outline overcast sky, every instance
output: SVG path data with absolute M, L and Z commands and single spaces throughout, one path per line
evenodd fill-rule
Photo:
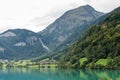
M 120 6 L 120 0 L 0 0 L 0 33 L 4 31 L 9 29 L 22 28 L 28 29 L 33 31 L 37 32 L 42 30 L 54 21 L 59 17 L 65 12 L 71 9 L 77 8 L 77 7 L 88 4 L 95 8 L 98 11 L 100 11 L 105 13 L 109 12 L 119 6 Z

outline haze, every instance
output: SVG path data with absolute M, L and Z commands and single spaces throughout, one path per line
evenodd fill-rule
M 66 0 L 0 0 L 0 33 L 1 33 L 6 30 L 11 29 L 22 28 L 34 31 L 35 32 L 36 32 L 40 31 L 44 29 L 50 24 L 67 11 L 71 9 L 77 8 L 77 7 L 88 4 L 95 8 L 97 11 L 101 11 L 102 12 L 107 13 L 111 11 L 117 7 L 120 6 L 120 0 L 68 0 L 70 1 Z

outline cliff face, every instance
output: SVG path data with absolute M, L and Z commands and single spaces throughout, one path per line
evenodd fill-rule
M 86 31 L 90 24 L 104 14 L 102 13 L 97 11 L 92 8 L 91 6 L 87 5 L 86 6 L 82 6 L 78 8 L 68 11 L 59 18 L 54 22 L 47 27 L 46 29 L 39 33 L 40 34 L 46 39 L 48 43 L 47 45 L 53 50 L 58 47 L 59 47 L 59 49 L 63 47 L 63 46 L 67 46 L 74 42 L 76 40 Z M 68 39 L 69 37 L 69 41 Z M 74 36 L 75 35 L 77 36 Z

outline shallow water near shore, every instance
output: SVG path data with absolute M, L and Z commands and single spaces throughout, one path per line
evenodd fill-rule
M 0 69 L 0 80 L 120 80 L 120 70 L 90 70 L 82 69 L 78 70 L 66 69 L 44 69 L 46 68 L 42 69 L 36 69 L 20 68 L 12 68 L 6 69 L 7 68 L 3 69 Z

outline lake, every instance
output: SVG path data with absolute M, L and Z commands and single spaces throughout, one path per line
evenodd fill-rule
M 19 68 L 14 68 L 9 69 L 0 69 L 0 80 L 120 80 L 120 71 L 118 70 L 87 70 L 83 69 L 77 70 L 59 69 L 35 69 Z

